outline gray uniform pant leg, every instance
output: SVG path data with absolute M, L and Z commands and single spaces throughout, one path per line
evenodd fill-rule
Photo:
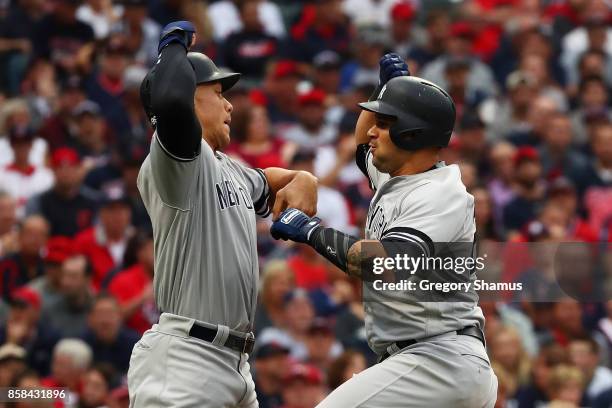
M 484 347 L 479 340 L 472 337 L 453 334 L 440 339 L 415 344 L 388 358 L 384 361 L 356 375 L 335 390 L 316 407 L 321 408 L 351 407 L 419 408 L 427 407 L 446 408 L 493 408 L 497 395 L 497 379 L 491 367 Z
M 234 407 L 257 408 L 258 404 L 253 380 L 251 376 L 246 354 L 240 355 L 235 351 L 190 337 L 160 331 L 159 325 L 154 325 L 135 346 L 132 353 L 128 373 L 128 386 L 130 397 L 130 408 L 187 407 L 206 407 L 225 408 Z

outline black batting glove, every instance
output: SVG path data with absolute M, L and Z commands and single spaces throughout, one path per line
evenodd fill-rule
M 168 24 L 163 28 L 158 46 L 158 53 L 160 53 L 162 49 L 171 43 L 179 43 L 188 51 L 193 39 L 194 34 L 196 31 L 195 27 L 190 21 L 175 21 Z

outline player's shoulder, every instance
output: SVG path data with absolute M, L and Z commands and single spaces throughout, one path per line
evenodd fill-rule
M 412 187 L 409 193 L 404 195 L 401 200 L 403 205 L 426 205 L 431 207 L 435 207 L 439 205 L 447 207 L 457 203 L 463 202 L 465 198 L 469 196 L 461 179 L 460 171 L 458 166 L 454 164 L 450 165 L 439 164 L 436 168 L 421 174 L 413 180 Z

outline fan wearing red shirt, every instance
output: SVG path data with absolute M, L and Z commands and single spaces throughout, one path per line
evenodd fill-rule
M 288 154 L 287 147 L 284 142 L 271 136 L 270 122 L 266 108 L 257 104 L 248 107 L 245 111 L 237 112 L 233 115 L 232 122 L 232 142 L 227 152 L 238 156 L 248 164 L 255 168 L 282 167 L 287 167 L 285 158 Z
M 99 222 L 91 228 L 82 232 L 75 237 L 76 252 L 85 255 L 93 267 L 93 289 L 98 291 L 105 276 L 113 269 L 120 268 L 123 264 L 123 259 L 129 240 L 133 234 L 133 229 L 131 225 L 131 208 L 127 197 L 122 189 L 114 188 L 106 190 L 99 214 Z
M 152 326 L 157 321 L 159 314 L 154 302 L 152 286 L 154 272 L 153 241 L 151 236 L 140 234 L 134 237 L 129 244 L 134 247 L 136 263 L 121 272 L 110 282 L 108 290 L 118 301 L 124 321 L 128 327 L 142 334 Z

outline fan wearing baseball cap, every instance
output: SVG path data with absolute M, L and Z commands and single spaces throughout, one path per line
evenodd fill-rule
M 542 178 L 543 169 L 540 160 L 540 156 L 537 150 L 529 145 L 518 149 L 515 154 L 514 159 L 514 188 L 515 198 L 508 203 L 503 211 L 503 219 L 505 227 L 510 231 L 518 231 L 530 221 L 534 218 L 538 209 L 541 205 L 544 198 L 545 190 L 544 182 Z
M 331 144 L 336 140 L 338 133 L 336 127 L 327 124 L 325 120 L 326 110 L 325 102 L 326 96 L 325 92 L 316 88 L 298 94 L 298 104 L 299 108 L 298 115 L 299 123 L 288 128 L 281 135 L 285 140 L 296 143 L 301 147 L 312 149 Z
M 39 214 L 43 216 L 49 221 L 51 229 L 51 236 L 60 236 L 73 237 L 80 231 L 91 227 L 98 207 L 99 195 L 83 185 L 84 173 L 80 158 L 76 150 L 66 147 L 62 147 L 53 151 L 51 157 L 51 165 L 55 180 L 55 186 L 34 197 L 27 203 L 26 210 L 27 214 Z
M 25 216 L 25 205 L 28 199 L 37 194 L 50 188 L 53 184 L 53 175 L 46 167 L 36 166 L 31 164 L 29 158 L 33 142 L 36 135 L 30 128 L 22 126 L 16 125 L 8 130 L 8 138 L 13 152 L 14 160 L 8 165 L 0 170 L 0 190 L 6 191 L 17 200 L 17 215 L 20 220 Z
M 10 343 L 23 348 L 26 352 L 25 358 L 29 367 L 44 375 L 49 372 L 52 349 L 59 338 L 57 333 L 43 321 L 40 318 L 41 300 L 39 295 L 31 289 L 26 287 L 21 287 L 13 293 L 10 299 L 10 307 L 6 323 L 0 327 L 0 344 Z

